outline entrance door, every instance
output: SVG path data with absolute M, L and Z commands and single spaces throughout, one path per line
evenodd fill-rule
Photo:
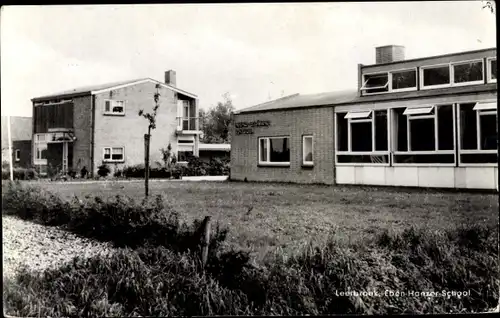
M 47 152 L 48 175 L 54 175 L 62 171 L 63 157 L 63 143 L 48 143 Z

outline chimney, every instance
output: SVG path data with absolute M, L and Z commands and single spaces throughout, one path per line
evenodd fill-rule
M 176 72 L 172 70 L 170 70 L 165 72 L 165 84 L 171 85 L 172 86 L 176 86 Z
M 405 48 L 404 46 L 394 45 L 388 45 L 386 46 L 376 47 L 376 64 L 381 64 L 402 61 L 405 59 Z

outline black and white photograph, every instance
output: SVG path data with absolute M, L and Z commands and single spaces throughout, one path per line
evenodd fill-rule
M 496 1 L 417 1 L 200 3 L 4 5 L 0 9 L 2 195 L 3 313 L 6 317 L 300 316 L 355 315 L 499 314 L 500 308 L 498 126 Z

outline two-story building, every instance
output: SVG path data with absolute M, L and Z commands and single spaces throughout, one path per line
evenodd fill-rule
M 305 95 L 293 95 L 241 110 L 234 114 L 234 120 L 231 159 L 231 180 L 279 181 L 310 183 L 382 185 L 399 186 L 493 189 L 498 188 L 497 109 L 497 69 L 495 48 L 407 60 L 404 59 L 404 47 L 391 45 L 376 48 L 376 65 L 358 65 L 358 89 L 352 91 Z
M 161 148 L 165 148 L 170 144 L 179 161 L 183 161 L 189 154 L 198 155 L 198 148 L 200 131 L 198 125 L 198 99 L 196 95 L 180 89 L 176 85 L 176 72 L 172 70 L 165 72 L 165 83 L 148 78 L 84 87 L 32 99 L 33 105 L 33 165 L 43 174 L 73 170 L 80 171 L 84 166 L 93 176 L 101 164 L 107 164 L 112 170 L 144 163 L 144 136 L 147 132 L 148 121 L 137 113 L 142 109 L 146 112 L 151 112 L 155 104 L 153 95 L 159 92 L 159 107 L 156 120 L 156 129 L 152 130 L 150 145 L 150 162 L 161 161 Z

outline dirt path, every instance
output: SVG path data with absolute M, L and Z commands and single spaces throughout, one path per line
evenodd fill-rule
M 4 277 L 13 277 L 17 268 L 21 265 L 25 264 L 30 268 L 36 270 L 40 270 L 60 265 L 76 256 L 83 256 L 88 257 L 93 256 L 99 253 L 107 253 L 113 250 L 111 245 L 98 242 L 80 237 L 57 228 L 45 226 L 22 220 L 9 216 L 2 216 L 3 242 L 3 273 Z

